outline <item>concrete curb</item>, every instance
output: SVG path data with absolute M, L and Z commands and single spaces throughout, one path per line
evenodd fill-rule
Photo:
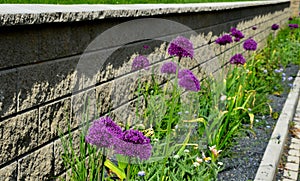
M 293 88 L 291 90 L 288 96 L 279 118 L 271 136 L 263 157 L 255 177 L 254 181 L 273 181 L 277 172 L 277 167 L 283 151 L 284 146 L 288 133 L 289 124 L 293 119 L 296 109 L 299 98 L 300 86 L 300 71 L 299 71 L 295 80 L 293 84 Z

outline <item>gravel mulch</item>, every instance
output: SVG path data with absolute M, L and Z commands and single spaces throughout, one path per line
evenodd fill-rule
M 277 119 L 274 119 L 270 116 L 265 116 L 261 117 L 255 116 L 255 125 L 253 129 L 255 135 L 251 133 L 244 133 L 241 137 L 237 138 L 237 144 L 230 149 L 232 153 L 230 157 L 223 158 L 221 161 L 224 163 L 225 167 L 218 175 L 218 180 L 223 181 L 245 181 L 254 180 L 257 171 L 272 133 L 273 129 L 276 125 Z M 272 100 L 271 105 L 273 109 L 273 112 L 277 112 L 280 113 L 284 105 L 286 99 L 288 95 L 288 91 L 286 91 L 279 96 L 271 95 L 268 97 Z M 287 77 L 296 75 L 300 67 L 296 65 L 291 65 L 286 68 L 285 72 Z

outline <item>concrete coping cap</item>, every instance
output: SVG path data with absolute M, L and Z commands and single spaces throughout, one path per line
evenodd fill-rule
M 255 6 L 270 5 L 290 2 L 290 0 L 269 0 L 267 1 L 258 1 L 236 2 L 203 3 L 173 4 L 129 4 L 119 5 L 97 4 L 64 5 L 44 4 L 0 4 L 0 26 L 25 25 L 35 24 L 69 22 L 85 21 L 101 19 L 123 17 L 138 17 L 178 13 L 185 13 L 202 12 L 224 10 Z

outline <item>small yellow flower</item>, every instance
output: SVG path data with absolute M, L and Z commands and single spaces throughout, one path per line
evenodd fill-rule
M 212 153 L 215 157 L 218 157 L 219 153 L 223 150 L 218 150 L 216 149 L 216 145 L 213 145 L 215 146 L 209 147 L 209 148 Z
M 211 159 L 211 157 L 206 157 L 204 153 L 202 151 L 202 157 L 205 162 L 209 162 Z

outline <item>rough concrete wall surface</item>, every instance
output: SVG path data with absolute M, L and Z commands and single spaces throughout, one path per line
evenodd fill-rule
M 85 19 L 81 21 L 58 22 L 23 24 L 16 23 L 0 27 L 0 50 L 1 54 L 0 67 L 0 180 L 50 180 L 55 176 L 65 176 L 65 170 L 62 165 L 61 152 L 61 141 L 59 137 L 59 128 L 66 134 L 69 124 L 74 134 L 79 136 L 83 110 L 87 110 L 92 120 L 111 111 L 118 122 L 124 122 L 132 117 L 137 103 L 134 93 L 138 85 L 137 78 L 141 75 L 141 71 L 131 71 L 132 60 L 139 54 L 145 55 L 149 59 L 152 69 L 158 72 L 162 64 L 172 59 L 166 52 L 170 41 L 179 35 L 187 37 L 193 42 L 195 55 L 193 61 L 184 57 L 181 61 L 181 66 L 190 69 L 201 79 L 210 74 L 217 74 L 234 53 L 242 50 L 242 43 L 247 38 L 252 37 L 258 42 L 260 49 L 264 46 L 267 38 L 272 31 L 270 27 L 274 23 L 285 25 L 290 15 L 290 1 L 283 1 L 279 3 L 271 3 L 246 7 L 236 5 L 230 9 L 219 9 L 209 11 L 168 13 L 151 15 L 144 14 L 137 17 L 125 16 L 94 19 Z M 228 33 L 231 27 L 236 27 L 244 33 L 245 37 L 241 42 L 221 47 L 215 43 L 216 38 L 224 33 Z M 152 72 L 144 70 L 142 79 L 147 80 L 151 79 Z M 162 83 L 165 79 L 157 73 L 158 80 Z M 254 25 L 257 29 L 253 30 Z
M 292 13 L 292 16 L 297 17 L 299 15 L 300 5 L 300 1 L 298 0 L 291 0 L 291 4 L 290 5 Z

